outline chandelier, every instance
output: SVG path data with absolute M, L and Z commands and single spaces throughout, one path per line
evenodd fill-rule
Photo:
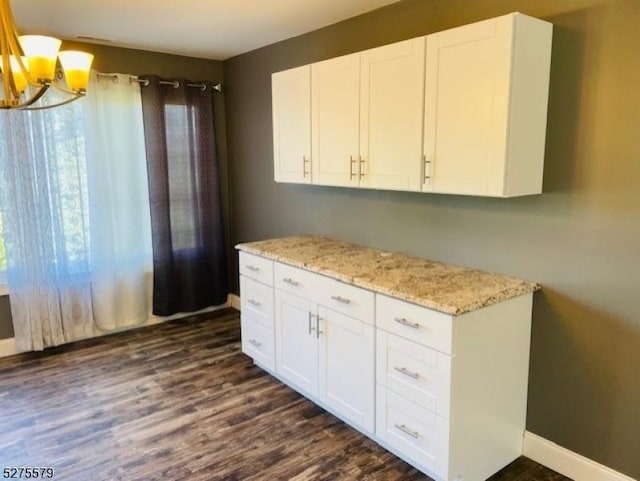
M 0 98 L 0 109 L 14 109 L 33 110 L 56 107 L 71 102 L 85 95 L 93 55 L 79 51 L 59 51 L 61 41 L 57 38 L 38 35 L 19 35 L 8 0 L 0 0 L 0 69 L 3 94 Z M 52 87 L 67 94 L 71 97 L 57 103 L 41 106 L 33 106 Z M 62 76 L 56 68 L 58 57 L 64 74 L 65 86 L 61 85 Z

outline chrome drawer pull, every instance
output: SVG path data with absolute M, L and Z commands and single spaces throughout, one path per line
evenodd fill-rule
M 284 282 L 295 287 L 299 286 L 299 282 L 292 280 L 294 279 L 288 278 L 282 278 L 283 282 Z
M 246 268 L 251 271 L 256 272 L 258 272 L 260 270 L 259 267 L 258 267 L 251 265 L 246 265 Z
M 260 306 L 261 304 L 260 302 L 253 299 L 249 299 L 247 302 L 252 305 L 256 307 Z
M 420 329 L 420 324 L 411 322 L 404 318 L 394 318 L 394 321 L 405 326 L 410 327 L 414 329 Z
M 255 339 L 250 339 L 248 342 L 254 346 L 258 348 L 262 346 L 262 343 L 258 341 Z
M 350 304 L 351 300 L 347 298 L 344 298 L 340 296 L 331 296 L 331 299 L 344 304 Z
M 419 432 L 411 430 L 404 424 L 400 425 L 398 424 L 394 424 L 394 427 L 415 439 L 419 439 L 421 437 L 420 436 Z
M 405 375 L 414 379 L 419 379 L 420 377 L 419 373 L 415 372 L 413 372 L 404 367 L 399 367 L 397 366 L 393 369 Z

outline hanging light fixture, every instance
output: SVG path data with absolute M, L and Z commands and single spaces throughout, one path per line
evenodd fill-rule
M 57 107 L 78 99 L 85 94 L 93 55 L 79 51 L 59 51 L 61 42 L 58 38 L 36 35 L 27 35 L 19 36 L 11 8 L 8 0 L 0 0 L 0 66 L 3 95 L 0 99 L 0 109 L 23 109 L 30 110 Z M 57 103 L 41 106 L 33 106 L 51 87 L 69 94 L 70 98 Z M 66 87 L 59 84 L 56 66 L 58 57 L 60 61 L 66 82 Z M 35 89 L 28 89 L 29 85 Z

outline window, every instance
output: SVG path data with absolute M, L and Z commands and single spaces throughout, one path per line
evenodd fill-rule
M 166 131 L 167 155 L 169 159 L 168 168 L 170 204 L 169 209 L 173 247 L 177 250 L 194 248 L 197 246 L 196 223 L 194 216 L 194 207 L 197 203 L 197 176 L 193 169 L 193 163 L 190 156 L 198 155 L 193 153 L 194 147 L 189 142 L 189 125 L 193 125 L 194 108 L 183 105 L 167 104 L 165 108 L 166 123 L 175 127 Z M 174 126 L 185 126 L 183 129 Z

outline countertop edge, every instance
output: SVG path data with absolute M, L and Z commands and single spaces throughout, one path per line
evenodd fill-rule
M 483 308 L 516 297 L 536 292 L 542 288 L 536 283 L 520 279 L 520 284 L 496 293 L 492 297 L 476 302 L 455 306 L 434 302 L 417 296 L 413 296 L 377 285 L 373 283 L 360 280 L 335 271 L 315 267 L 303 262 L 300 262 L 259 249 L 254 248 L 246 243 L 241 243 L 234 246 L 237 250 L 287 264 L 291 266 L 300 268 L 329 277 L 345 283 L 377 293 L 395 298 L 450 315 L 457 316 Z

